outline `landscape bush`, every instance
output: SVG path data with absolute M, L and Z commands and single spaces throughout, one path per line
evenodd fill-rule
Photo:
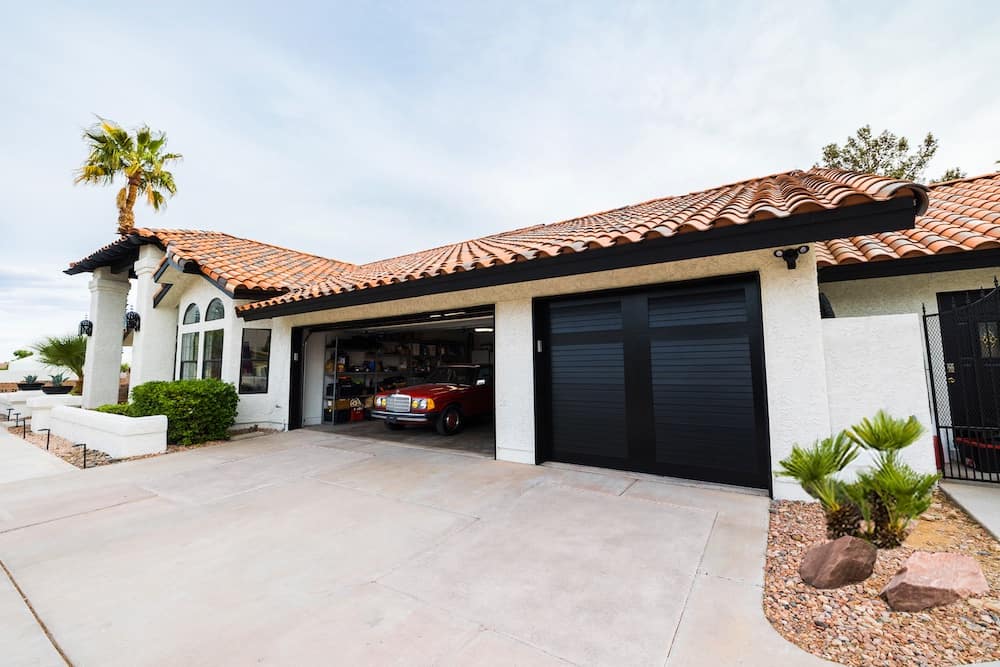
M 127 416 L 131 416 L 130 411 L 131 406 L 128 404 L 121 403 L 123 404 L 107 404 L 97 407 L 96 411 L 107 413 Z
M 136 417 L 156 415 L 165 415 L 168 420 L 167 441 L 172 444 L 189 445 L 228 438 L 228 430 L 235 422 L 239 397 L 233 385 L 214 379 L 194 379 L 174 381 L 155 381 L 142 384 L 132 388 L 132 402 L 124 406 L 116 405 L 101 406 L 100 411 Z
M 911 522 L 930 507 L 933 490 L 940 476 L 936 474 L 919 474 L 900 459 L 899 452 L 914 443 L 924 432 L 924 428 L 913 415 L 907 419 L 894 419 L 881 409 L 872 419 L 865 418 L 858 424 L 830 438 L 818 441 L 809 449 L 795 444 L 790 455 L 780 462 L 782 469 L 778 474 L 796 479 L 807 493 L 821 503 L 825 512 L 828 537 L 832 539 L 847 535 L 863 538 L 881 548 L 892 548 L 900 545 L 906 537 Z M 849 483 L 835 477 L 858 456 L 860 447 L 871 452 L 876 463 L 869 469 L 858 472 L 855 481 Z

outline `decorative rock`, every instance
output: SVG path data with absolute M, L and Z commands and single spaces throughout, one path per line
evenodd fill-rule
M 953 553 L 914 552 L 907 560 L 902 567 L 881 592 L 891 608 L 898 611 L 916 611 L 949 604 L 972 595 L 983 595 L 989 591 L 989 586 L 977 561 L 969 556 Z
M 812 547 L 805 555 L 800 565 L 799 574 L 802 580 L 816 588 L 827 589 L 835 588 L 863 581 L 869 577 L 872 573 L 877 556 L 877 549 L 871 544 L 861 539 L 849 536 L 844 536 L 835 540 Z

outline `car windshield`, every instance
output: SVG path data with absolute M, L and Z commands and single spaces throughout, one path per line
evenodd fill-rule
M 456 367 L 442 366 L 434 370 L 428 378 L 428 383 L 445 384 L 474 385 L 478 374 L 478 369 L 473 367 Z

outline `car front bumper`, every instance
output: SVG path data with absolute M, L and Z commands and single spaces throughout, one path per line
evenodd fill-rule
M 404 413 L 392 412 L 385 410 L 371 409 L 370 416 L 374 419 L 384 420 L 388 423 L 401 423 L 422 424 L 433 423 L 437 416 L 437 413 Z

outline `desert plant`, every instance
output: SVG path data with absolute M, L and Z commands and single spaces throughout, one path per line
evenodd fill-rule
M 54 386 L 59 386 L 63 385 L 66 379 L 65 375 L 61 373 L 50 376 L 51 384 Z
M 807 493 L 820 502 L 826 515 L 828 537 L 835 538 L 856 533 L 861 516 L 857 508 L 845 494 L 844 484 L 833 477 L 858 457 L 859 450 L 844 430 L 834 436 L 816 441 L 810 449 L 794 445 L 791 454 L 780 462 L 782 469 L 778 474 L 796 479 Z
M 848 434 L 851 440 L 863 448 L 880 452 L 894 452 L 913 444 L 926 430 L 913 415 L 906 419 L 894 419 L 883 410 L 879 410 L 873 418 L 864 418 L 857 424 L 848 429 Z
M 19 350 L 14 350 L 13 354 L 15 358 L 19 360 L 32 356 L 34 354 L 30 350 L 18 349 Z
M 805 491 L 820 502 L 826 515 L 828 537 L 834 538 L 846 535 L 861 537 L 881 548 L 893 548 L 900 545 L 906 536 L 912 521 L 929 508 L 938 474 L 919 474 L 900 459 L 899 451 L 915 442 L 926 431 L 916 418 L 895 419 L 881 409 L 871 418 L 864 418 L 857 424 L 833 437 L 818 441 L 812 448 L 806 449 L 796 445 L 789 456 L 780 462 L 779 475 L 795 478 Z M 870 469 L 859 471 L 855 481 L 847 483 L 835 477 L 859 455 L 859 448 L 873 452 L 874 464 Z
M 33 384 L 37 382 L 37 375 L 25 375 L 21 382 L 24 384 Z
M 117 232 L 122 235 L 129 234 L 134 228 L 134 205 L 140 195 L 157 211 L 164 207 L 168 196 L 173 196 L 177 189 L 171 172 L 164 169 L 168 164 L 181 159 L 181 155 L 165 152 L 166 133 L 153 131 L 147 126 L 142 126 L 130 132 L 112 121 L 98 117 L 99 122 L 84 132 L 84 138 L 89 150 L 88 156 L 76 176 L 75 183 L 111 185 L 118 176 L 124 179 L 124 185 L 117 194 L 118 221 Z
M 77 394 L 82 393 L 84 377 L 83 372 L 87 344 L 86 337 L 79 335 L 67 335 L 65 336 L 50 336 L 33 346 L 38 353 L 41 361 L 48 366 L 67 369 L 77 376 L 78 380 L 72 393 Z

